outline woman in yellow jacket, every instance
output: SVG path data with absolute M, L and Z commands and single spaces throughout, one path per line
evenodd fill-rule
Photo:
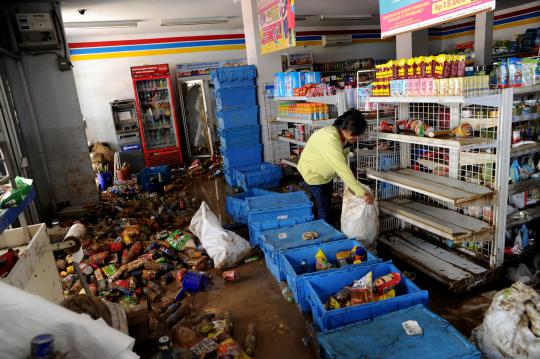
M 317 215 L 319 219 L 323 219 L 329 222 L 331 213 L 331 203 L 333 188 L 333 178 L 336 174 L 344 181 L 345 185 L 358 196 L 363 198 L 368 204 L 372 204 L 374 200 L 373 196 L 364 190 L 362 186 L 356 179 L 348 164 L 347 158 L 349 151 L 349 146 L 357 142 L 359 136 L 366 130 L 367 124 L 361 112 L 357 110 L 349 110 L 337 118 L 332 126 L 327 126 L 314 132 L 310 137 L 301 155 L 298 165 L 298 169 L 314 199 L 317 209 Z

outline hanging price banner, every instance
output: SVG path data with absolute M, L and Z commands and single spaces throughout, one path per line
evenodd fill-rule
M 258 0 L 258 6 L 259 26 L 261 46 L 261 53 L 266 54 L 289 48 L 296 46 L 295 29 L 295 23 L 294 0 Z
M 406 32 L 417 30 L 472 15 L 481 12 L 495 9 L 495 0 L 379 0 L 381 32 L 381 38 L 385 38 Z

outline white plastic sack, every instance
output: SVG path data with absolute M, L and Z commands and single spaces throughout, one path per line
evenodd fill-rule
M 109 326 L 102 319 L 96 320 L 84 314 L 78 314 L 51 302 L 39 296 L 29 293 L 0 281 L 0 334 L 0 358 L 29 358 L 32 338 L 41 334 L 52 334 L 54 338 L 54 348 L 62 353 L 66 353 L 68 358 L 87 359 L 128 359 L 139 358 L 139 356 L 131 351 L 136 340 Z
M 483 323 L 473 330 L 473 339 L 479 348 L 487 358 L 494 359 L 512 358 L 517 359 L 527 359 L 540 358 L 540 295 L 533 289 L 520 282 L 516 282 L 512 286 L 497 293 L 485 315 Z
M 235 265 L 250 253 L 251 247 L 248 241 L 236 234 L 223 228 L 220 221 L 210 209 L 204 200 L 199 209 L 192 218 L 189 229 L 193 233 L 200 239 L 202 245 L 214 262 L 214 267 L 220 270 L 229 268 Z
M 379 228 L 379 210 L 376 200 L 372 205 L 366 204 L 362 198 L 358 197 L 349 189 L 345 187 L 343 198 L 341 221 L 341 231 L 350 238 L 355 238 L 365 247 L 371 251 L 375 251 L 376 244 Z M 371 193 L 370 189 L 364 186 L 365 191 Z

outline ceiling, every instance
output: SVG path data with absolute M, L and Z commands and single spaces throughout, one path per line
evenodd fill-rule
M 137 28 L 105 29 L 66 29 L 68 36 L 108 35 L 203 31 L 214 30 L 229 31 L 233 30 L 242 31 L 242 24 L 240 0 L 84 0 L 61 0 L 62 12 L 64 22 L 140 20 Z M 312 15 L 297 21 L 297 27 L 302 28 L 337 26 L 357 27 L 378 24 L 378 0 L 295 0 L 296 16 L 300 18 L 306 15 Z M 160 26 L 161 19 L 197 18 L 198 17 L 231 17 L 226 24 L 177 26 L 164 27 Z M 367 20 L 343 21 L 320 21 L 320 15 L 365 15 L 370 13 L 373 17 Z M 526 0 L 497 0 L 497 9 L 508 7 L 530 2 Z M 79 13 L 79 9 L 86 9 L 84 16 Z

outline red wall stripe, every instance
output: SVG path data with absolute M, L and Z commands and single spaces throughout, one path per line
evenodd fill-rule
M 227 34 L 225 35 L 205 35 L 197 36 L 175 37 L 158 38 L 125 40 L 109 41 L 88 42 L 70 43 L 68 44 L 69 48 L 75 49 L 76 48 L 98 47 L 111 46 L 136 45 L 145 44 L 150 44 L 174 42 L 195 41 L 206 40 L 229 39 L 243 39 L 245 34 Z

